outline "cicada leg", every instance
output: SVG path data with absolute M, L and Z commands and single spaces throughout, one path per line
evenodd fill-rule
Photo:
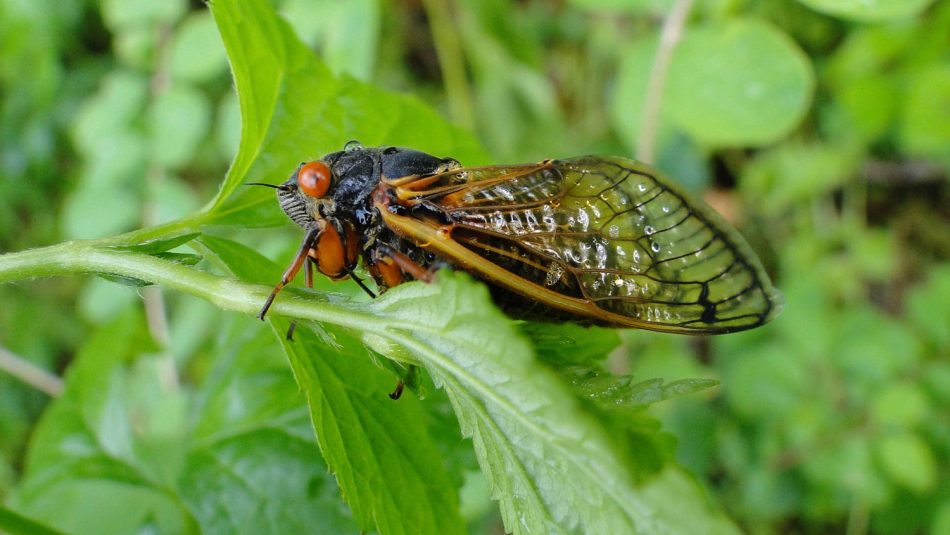
M 403 392 L 405 384 L 402 380 L 399 380 L 393 392 L 389 394 L 390 399 L 394 400 L 398 400 L 401 396 Z
M 271 306 L 278 293 L 295 278 L 300 269 L 308 258 L 308 254 L 315 244 L 320 233 L 320 229 L 315 227 L 309 230 L 304 239 L 294 259 L 285 271 L 280 281 L 274 288 L 257 316 L 262 321 Z M 310 281 L 312 285 L 312 274 Z
M 382 245 L 377 247 L 365 256 L 368 269 L 375 279 L 381 292 L 405 282 L 405 273 L 417 280 L 428 282 L 433 281 L 434 272 L 422 266 L 413 260 L 407 255 L 387 245 Z M 395 401 L 400 398 L 405 388 L 404 380 L 399 380 L 395 388 L 388 396 Z
M 313 287 L 313 268 L 315 264 L 315 260 L 312 257 L 308 257 L 305 263 L 305 279 L 306 287 L 312 289 Z M 291 323 L 285 336 L 288 341 L 292 341 L 294 332 L 298 322 L 295 318 Z
M 374 299 L 378 296 L 363 282 L 363 279 L 356 275 L 356 273 L 351 269 L 345 266 L 344 269 L 351 279 L 368 295 Z
M 432 282 L 434 279 L 434 273 L 413 260 L 407 255 L 401 252 L 388 247 L 381 248 L 384 259 L 388 258 L 390 262 L 396 265 L 403 273 L 407 273 L 415 279 L 425 282 Z

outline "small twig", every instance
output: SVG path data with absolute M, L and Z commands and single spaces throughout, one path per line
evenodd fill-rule
M 458 31 L 454 24 L 447 2 L 443 0 L 422 0 L 428 18 L 431 31 L 444 82 L 451 120 L 461 126 L 470 129 L 474 127 L 474 113 L 472 107 L 472 98 L 465 71 L 463 54 Z
M 166 314 L 166 308 L 162 290 L 156 287 L 143 288 L 142 295 L 148 329 L 153 339 L 162 349 L 166 349 L 170 342 L 170 334 Z M 150 80 L 151 98 L 155 98 L 169 88 L 169 45 L 172 32 L 170 27 L 163 25 L 157 30 L 158 34 L 157 58 L 156 63 L 157 67 Z M 152 163 L 146 172 L 146 197 L 143 207 L 142 223 L 144 227 L 150 227 L 158 223 L 158 208 L 154 198 L 155 191 L 160 187 L 165 175 L 165 171 L 161 166 Z
M 863 173 L 869 183 L 876 184 L 884 184 L 894 186 L 939 185 L 948 179 L 947 174 L 944 168 L 936 164 L 924 160 L 892 161 L 872 160 L 865 164 Z
M 636 158 L 647 163 L 652 163 L 655 157 L 656 139 L 664 85 L 673 50 L 681 37 L 683 28 L 692 4 L 693 0 L 678 0 L 664 21 L 656 54 L 648 83 L 645 97 L 641 123 L 636 146 Z
M 16 355 L 5 348 L 0 347 L 0 370 L 4 371 L 52 397 L 56 397 L 60 395 L 63 389 L 63 383 L 60 378 L 36 366 L 23 358 Z

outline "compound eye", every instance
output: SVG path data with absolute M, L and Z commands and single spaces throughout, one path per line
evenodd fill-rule
M 320 161 L 312 161 L 302 166 L 298 174 L 297 182 L 300 190 L 305 194 L 311 197 L 318 198 L 324 197 L 329 189 L 331 182 L 331 174 L 330 170 L 326 164 Z

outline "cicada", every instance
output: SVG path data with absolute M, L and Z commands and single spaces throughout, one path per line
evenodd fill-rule
M 781 299 L 751 247 L 720 215 L 648 166 L 619 156 L 586 156 L 527 164 L 463 167 L 458 161 L 400 147 L 366 148 L 352 141 L 345 149 L 299 165 L 286 182 L 275 186 L 281 209 L 306 232 L 298 252 L 258 314 L 262 320 L 277 294 L 304 267 L 307 285 L 312 287 L 314 269 L 332 279 L 353 278 L 369 295 L 376 295 L 354 272 L 361 259 L 380 293 L 409 280 L 430 280 L 437 267 L 445 265 L 466 271 L 489 284 L 495 302 L 512 317 L 691 334 L 720 334 L 762 326 L 779 312 Z

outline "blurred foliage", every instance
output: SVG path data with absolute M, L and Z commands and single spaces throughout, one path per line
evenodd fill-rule
M 736 221 L 772 271 L 787 300 L 783 316 L 760 330 L 711 339 L 528 325 L 519 328 L 541 358 L 579 396 L 613 389 L 617 399 L 589 399 L 590 408 L 637 453 L 643 479 L 670 461 L 670 434 L 655 432 L 653 416 L 678 440 L 675 455 L 744 531 L 755 533 L 950 533 L 950 2 L 926 0 L 695 0 L 669 67 L 660 107 L 655 163 Z M 161 532 L 324 527 L 335 532 L 365 529 L 365 512 L 342 504 L 336 482 L 322 463 L 303 402 L 273 335 L 192 297 L 163 292 L 168 327 L 146 324 L 138 288 L 97 279 L 50 279 L 0 287 L 0 346 L 56 374 L 67 372 L 65 395 L 55 401 L 0 373 L 0 496 L 12 509 L 83 532 L 120 533 L 151 527 Z M 664 18 L 678 0 L 594 0 L 544 1 L 275 0 L 270 2 L 329 68 L 324 78 L 305 81 L 281 103 L 286 109 L 316 92 L 369 111 L 360 124 L 315 123 L 308 115 L 293 116 L 312 137 L 312 144 L 298 132 L 271 133 L 271 142 L 306 159 L 336 148 L 354 131 L 372 143 L 408 142 L 428 151 L 455 145 L 464 164 L 516 162 L 596 152 L 634 156 Z M 0 0 L 0 253 L 75 239 L 100 237 L 187 216 L 213 197 L 239 147 L 242 123 L 218 27 L 205 5 L 183 0 L 77 0 L 73 2 Z M 428 384 L 431 430 L 419 441 L 445 459 L 436 480 L 461 487 L 461 515 L 473 531 L 497 529 L 499 519 L 470 448 L 462 448 L 447 395 Z M 279 211 L 240 190 L 227 201 L 243 219 L 220 220 L 222 239 L 235 237 L 268 258 L 287 259 L 300 236 L 286 229 L 243 231 L 232 228 L 281 224 Z M 385 107 L 399 102 L 358 82 L 415 95 L 476 135 L 486 150 L 463 138 L 424 139 L 411 123 L 427 117 L 421 104 L 390 121 Z M 241 163 L 254 180 L 274 181 L 291 171 L 272 153 Z M 392 376 L 351 367 L 352 355 L 320 354 L 328 367 L 382 385 Z M 225 265 L 238 243 L 203 238 L 198 252 Z M 640 406 L 709 385 L 697 376 L 721 381 L 720 388 L 641 410 Z M 249 47 L 247 54 L 265 70 L 268 50 Z M 689 488 L 685 478 L 665 472 L 670 488 Z M 595 412 L 611 401 L 629 407 Z M 421 413 L 418 404 L 388 410 Z M 599 366 L 608 351 L 612 375 Z M 322 342 L 348 336 L 329 331 Z

